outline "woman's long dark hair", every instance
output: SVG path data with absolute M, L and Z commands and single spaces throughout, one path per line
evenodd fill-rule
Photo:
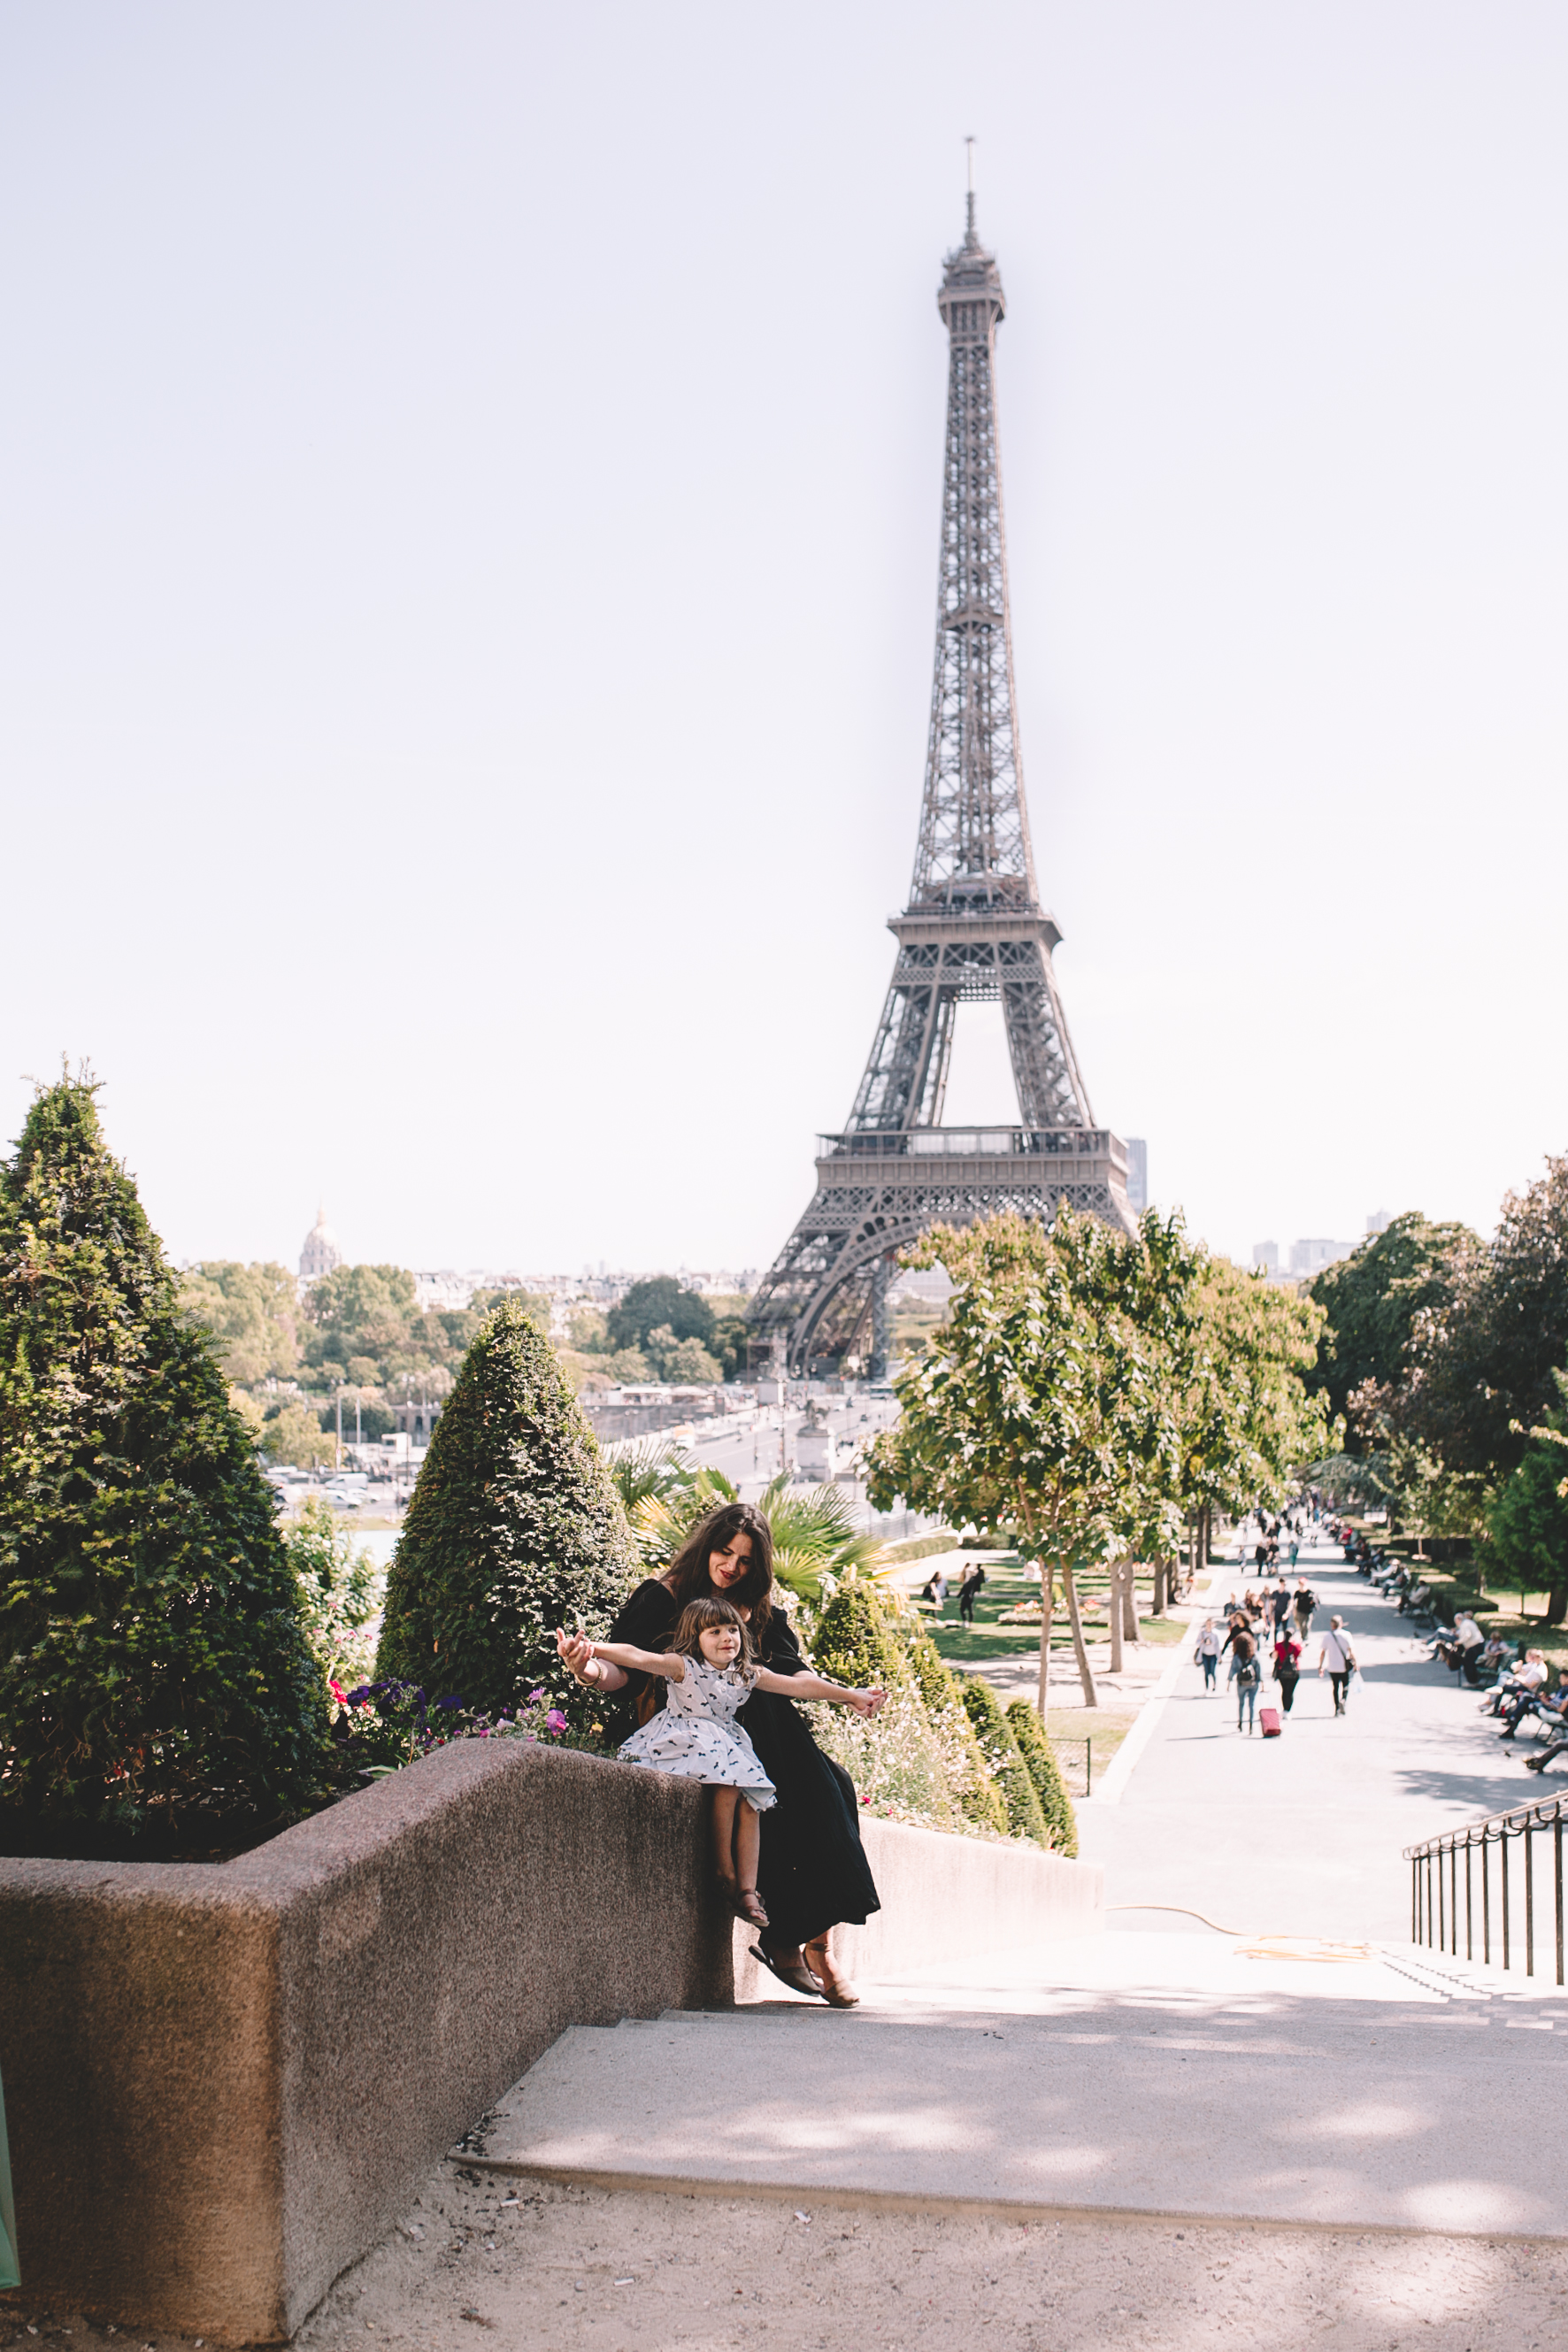
M 672 1562 L 664 1578 L 680 1606 L 717 1591 L 710 1581 L 709 1564 L 713 1551 L 725 1549 L 738 1535 L 751 1538 L 751 1558 L 744 1576 L 717 1597 L 751 1608 L 750 1627 L 753 1650 L 759 1650 L 772 1608 L 773 1559 L 771 1530 L 766 1518 L 752 1507 L 738 1501 L 721 1506 L 698 1524 Z

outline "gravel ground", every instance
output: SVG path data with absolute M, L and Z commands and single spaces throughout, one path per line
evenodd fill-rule
M 374 2344 L 424 2352 L 479 2352 L 490 2333 L 508 2352 L 894 2352 L 973 2343 L 1045 2352 L 1111 2343 L 1164 2352 L 1206 2352 L 1217 2341 L 1274 2352 L 1321 2345 L 1340 2352 L 1393 2352 L 1418 2345 L 1435 2352 L 1542 2352 L 1562 2343 L 1568 2304 L 1568 2246 L 1155 2221 L 1039 2221 L 1029 2222 L 738 2199 L 583 2189 L 442 2168 L 433 2170 L 400 2225 L 338 2284 L 295 2339 L 300 2352 L 350 2352 Z M 0 2302 L 0 2344 L 25 2352 L 69 2336 L 72 2352 L 192 2352 L 192 2340 L 104 2327 L 31 2307 L 20 2292 Z

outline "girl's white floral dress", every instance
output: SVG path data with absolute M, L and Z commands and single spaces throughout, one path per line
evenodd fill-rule
M 706 1784 L 737 1786 L 753 1810 L 761 1813 L 774 1805 L 776 1793 L 745 1731 L 733 1719 L 752 1694 L 752 1685 L 742 1670 L 712 1668 L 704 1659 L 685 1656 L 683 1681 L 666 1683 L 667 1705 L 622 1745 L 621 1757 L 679 1777 L 695 1778 Z

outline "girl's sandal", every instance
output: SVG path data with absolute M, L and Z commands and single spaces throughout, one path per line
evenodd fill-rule
M 755 1887 L 738 1889 L 732 1899 L 732 1906 L 737 1916 L 757 1927 L 765 1928 L 771 1923 Z

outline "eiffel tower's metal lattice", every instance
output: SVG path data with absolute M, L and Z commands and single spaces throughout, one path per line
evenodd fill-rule
M 1018 745 L 994 380 L 995 328 L 1005 313 L 999 270 L 976 236 L 973 189 L 964 242 L 947 257 L 937 302 L 950 335 L 950 360 L 935 664 L 921 825 L 909 905 L 889 925 L 900 945 L 887 1003 L 846 1131 L 819 1139 L 816 1194 L 752 1301 L 750 1318 L 758 1339 L 783 1344 L 792 1370 L 858 1352 L 878 1368 L 886 1352 L 885 1296 L 894 1252 L 933 1223 L 967 1223 L 1006 1206 L 1048 1219 L 1062 1200 L 1127 1226 L 1125 1146 L 1095 1123 L 1053 976 L 1051 955 L 1061 933 L 1039 905 Z M 958 1003 L 1001 1001 L 1018 1105 L 1016 1127 L 948 1129 L 942 1122 Z

